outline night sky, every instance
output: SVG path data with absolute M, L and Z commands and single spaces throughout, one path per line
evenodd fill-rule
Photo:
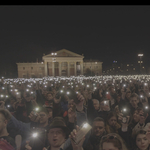
M 16 5 L 4 6 L 0 5 L 0 73 L 5 67 L 5 69 L 11 66 L 11 68 L 17 68 L 16 62 L 35 62 L 38 57 L 39 62 L 42 58 L 43 54 L 47 54 L 53 51 L 62 49 L 63 48 L 79 54 L 84 54 L 85 58 L 98 59 L 103 62 L 103 67 L 111 65 L 112 61 L 116 60 L 120 63 L 132 63 L 138 61 L 137 53 L 143 53 L 144 55 L 143 60 L 145 65 L 149 66 L 150 48 L 150 6 L 138 5 L 119 5 L 84 5 L 46 5 L 48 6 L 40 5 L 26 5 L 14 6 Z

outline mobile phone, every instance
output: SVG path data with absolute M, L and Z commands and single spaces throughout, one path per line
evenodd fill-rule
M 39 109 L 38 107 L 33 110 L 35 116 L 36 114 L 37 116 L 37 113 Z
M 80 142 L 83 137 L 83 135 L 85 135 L 92 129 L 91 125 L 90 125 L 86 122 L 87 123 L 83 123 L 80 128 L 76 136 L 76 139 L 74 140 L 73 141 L 77 144 Z
M 105 100 L 103 101 L 104 105 L 104 108 L 108 111 L 110 111 L 110 104 L 109 100 Z
M 21 93 L 19 92 L 16 93 L 16 98 L 21 98 Z

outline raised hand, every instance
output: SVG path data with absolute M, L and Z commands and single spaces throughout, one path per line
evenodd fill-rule
M 71 138 L 71 142 L 73 149 L 74 150 L 83 150 L 82 146 L 85 139 L 85 135 L 83 135 L 83 137 L 80 141 L 79 143 L 75 143 L 77 133 L 79 132 L 79 126 L 76 126 L 76 129 L 73 130 L 69 136 L 70 140 Z

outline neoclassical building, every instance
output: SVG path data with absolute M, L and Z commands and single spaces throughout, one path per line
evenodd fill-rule
M 91 71 L 92 72 L 96 75 L 101 75 L 102 73 L 102 64 L 103 62 L 91 60 L 89 61 L 83 61 L 84 56 L 82 55 L 80 55 L 65 49 L 63 49 L 56 52 L 45 55 L 42 58 L 43 62 L 27 63 L 17 63 L 18 71 L 18 78 L 40 78 L 46 76 L 72 76 L 85 75 L 87 71 Z

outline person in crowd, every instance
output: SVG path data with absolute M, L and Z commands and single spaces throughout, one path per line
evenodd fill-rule
M 146 130 L 140 130 L 135 134 L 134 141 L 134 150 L 150 150 L 150 145 L 149 140 L 146 135 L 147 134 Z
M 11 115 L 9 111 L 5 109 L 0 108 L 0 149 L 5 150 L 15 150 L 16 146 L 15 142 L 15 138 L 14 140 L 13 138 L 9 136 L 9 134 L 7 130 L 7 125 L 11 117 Z
M 57 116 L 62 117 L 63 117 L 64 111 L 62 108 L 61 103 L 61 96 L 59 91 L 55 96 L 54 98 L 53 107 L 53 118 L 55 117 L 59 117 Z
M 132 130 L 132 136 L 134 136 L 138 130 L 143 129 L 144 129 L 144 128 L 146 124 L 146 120 L 148 116 L 147 108 L 146 110 L 144 106 L 141 110 L 140 108 L 139 115 L 139 121 Z
M 45 105 L 49 105 L 53 103 L 54 99 L 53 98 L 53 93 L 51 92 L 49 92 L 46 94 Z
M 102 137 L 103 136 L 107 134 L 105 128 L 105 122 L 103 118 L 97 117 L 96 117 L 93 122 L 92 127 L 92 131 L 89 139 L 87 144 L 84 148 L 84 150 L 99 150 L 100 141 Z
M 99 150 L 112 150 L 110 149 L 117 150 L 128 150 L 123 140 L 118 134 L 114 133 L 109 133 L 111 134 L 108 134 L 104 136 L 101 138 Z
M 118 129 L 122 127 L 121 126 L 118 122 L 118 117 L 116 113 L 112 111 L 110 112 L 109 113 L 107 117 L 106 126 L 106 132 L 109 133 L 118 133 Z
M 142 105 L 139 100 L 139 96 L 135 93 L 133 93 L 130 98 L 130 108 L 129 106 L 132 116 L 133 114 L 133 113 L 135 110 L 136 109 L 139 107 L 142 107 Z

